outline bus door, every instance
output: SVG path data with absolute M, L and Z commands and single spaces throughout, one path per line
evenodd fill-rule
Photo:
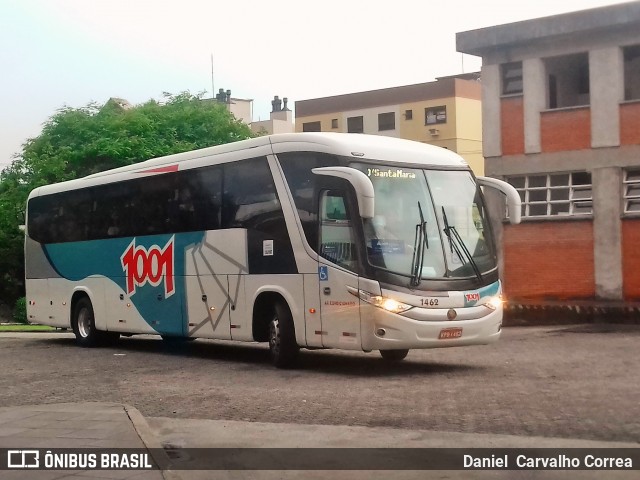
M 348 286 L 357 292 L 358 285 L 356 245 L 352 219 L 345 190 L 321 190 L 319 200 L 320 215 L 319 248 L 320 255 L 318 270 L 323 347 L 361 350 L 359 303 L 359 298 L 350 293 Z

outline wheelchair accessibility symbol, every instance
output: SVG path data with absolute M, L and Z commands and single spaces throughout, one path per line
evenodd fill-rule
M 328 267 L 326 266 L 319 266 L 318 272 L 320 281 L 327 281 L 328 279 Z

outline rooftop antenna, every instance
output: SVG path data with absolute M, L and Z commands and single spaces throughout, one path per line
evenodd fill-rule
M 216 89 L 214 84 L 213 81 L 213 52 L 211 55 L 211 98 L 215 98 L 216 93 Z

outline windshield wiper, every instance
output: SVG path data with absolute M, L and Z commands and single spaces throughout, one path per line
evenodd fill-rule
M 452 254 L 454 251 L 463 264 L 469 263 L 478 279 L 481 283 L 483 278 L 476 262 L 471 254 L 454 226 L 449 225 L 444 207 L 443 205 L 442 209 L 443 221 L 445 225 L 444 232 L 448 238 L 450 247 Z
M 411 286 L 417 286 L 420 284 L 424 259 L 425 250 L 429 248 L 426 227 L 427 227 L 427 223 L 424 218 L 420 202 L 418 200 L 418 208 L 421 222 L 416 225 L 416 230 L 414 242 L 412 264 L 412 269 Z

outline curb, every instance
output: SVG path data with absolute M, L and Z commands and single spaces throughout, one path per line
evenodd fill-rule
M 171 465 L 171 462 L 163 447 L 151 430 L 143 415 L 134 407 L 126 404 L 122 404 L 124 409 L 132 423 L 138 435 L 147 449 L 150 449 L 152 456 L 158 465 Z M 165 480 L 183 480 L 182 476 L 175 471 L 171 470 L 159 470 Z
M 636 302 L 598 302 L 586 301 L 562 302 L 558 301 L 534 302 L 527 303 L 513 301 L 505 305 L 503 320 L 503 326 L 540 326 L 582 324 L 611 324 L 640 325 L 640 304 Z

